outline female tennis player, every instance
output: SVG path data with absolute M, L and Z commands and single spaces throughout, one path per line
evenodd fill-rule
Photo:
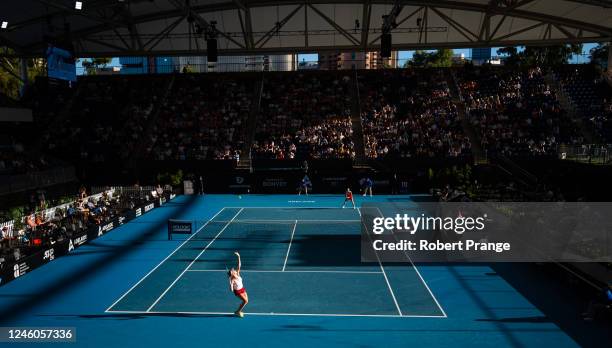
M 239 252 L 234 252 L 238 260 L 236 269 L 233 268 L 228 271 L 228 274 L 230 286 L 230 291 L 232 291 L 236 297 L 241 298 L 242 302 L 234 314 L 242 318 L 244 314 L 242 310 L 248 302 L 248 295 L 243 285 L 243 281 L 240 275 L 241 265 L 241 260 Z
M 348 187 L 345 193 L 345 199 L 342 205 L 342 208 L 344 208 L 346 203 L 349 201 L 352 203 L 353 207 L 353 209 L 356 209 L 355 203 L 353 197 L 352 191 Z

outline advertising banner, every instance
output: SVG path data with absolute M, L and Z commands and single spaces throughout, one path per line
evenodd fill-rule
M 32 270 L 59 257 L 71 252 L 75 249 L 103 235 L 137 217 L 156 208 L 165 203 L 165 197 L 164 200 L 158 199 L 150 203 L 127 210 L 116 216 L 110 220 L 99 225 L 91 226 L 86 229 L 73 234 L 70 238 L 54 242 L 46 248 L 26 257 L 22 258 L 15 262 L 5 262 L 0 264 L 0 286 L 6 283 L 22 276 L 28 273 Z

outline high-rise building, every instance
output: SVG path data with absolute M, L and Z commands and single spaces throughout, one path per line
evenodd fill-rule
M 472 61 L 474 65 L 481 65 L 488 62 L 491 58 L 491 49 L 490 47 L 488 48 L 475 48 L 471 49 L 471 51 Z
M 284 55 L 233 56 L 219 56 L 216 63 L 209 63 L 206 56 L 155 57 L 120 57 L 121 74 L 171 73 L 187 71 L 192 73 L 219 72 L 268 71 L 290 71 L 297 70 L 297 55 L 291 54 Z
M 379 52 L 374 51 L 372 52 L 325 52 L 319 53 L 319 68 L 323 70 L 336 70 L 359 69 L 378 69 L 387 67 L 390 68 L 396 68 L 398 63 L 398 52 L 393 50 L 391 57 L 385 59 L 381 57 Z

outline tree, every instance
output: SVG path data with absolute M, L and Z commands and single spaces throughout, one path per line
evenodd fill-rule
M 409 65 L 420 67 L 423 67 L 427 66 L 427 65 L 430 60 L 431 53 L 422 50 L 418 50 L 414 52 L 412 60 L 409 63 Z
M 452 49 L 440 49 L 442 50 L 438 50 L 433 54 L 432 61 L 430 65 L 430 66 L 435 67 L 448 67 L 452 66 L 452 61 L 453 53 L 454 53 Z
M 590 57 L 591 63 L 596 64 L 600 66 L 605 69 L 606 67 L 607 69 L 608 61 L 608 51 L 610 46 L 609 42 L 604 44 L 600 44 L 592 49 L 590 51 Z
M 574 55 L 581 54 L 583 48 L 582 44 L 568 44 L 564 45 L 559 45 L 543 47 L 537 46 L 527 46 L 520 53 L 516 47 L 507 47 L 497 50 L 498 55 L 505 55 L 504 60 L 505 64 L 511 66 L 549 66 L 553 67 L 567 64 L 570 58 Z
M 519 53 L 517 47 L 505 47 L 497 50 L 497 54 L 504 57 L 502 58 L 504 61 L 505 65 L 512 66 L 516 66 L 520 65 L 522 60 L 522 56 Z
M 412 60 L 405 63 L 404 67 L 414 66 L 417 67 L 450 67 L 452 64 L 453 49 L 442 49 L 434 52 L 427 52 L 422 50 L 418 50 L 414 52 Z
M 92 58 L 88 60 L 86 59 L 83 60 L 82 64 L 85 69 L 87 73 L 87 75 L 95 75 L 100 68 L 104 68 L 111 62 L 111 58 Z
M 14 57 L 2 57 L 0 60 L 0 91 L 7 96 L 17 100 L 20 95 L 20 91 L 24 81 L 21 80 L 20 73 L 20 58 Z M 33 83 L 36 77 L 46 75 L 46 63 L 44 59 L 38 58 L 30 58 L 25 60 L 27 67 L 27 79 L 29 84 Z M 14 51 L 8 48 L 2 48 L 1 50 L 8 55 L 14 54 Z

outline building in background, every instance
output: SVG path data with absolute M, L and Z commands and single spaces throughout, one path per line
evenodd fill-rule
M 219 56 L 216 63 L 209 63 L 206 56 L 155 57 L 121 57 L 119 60 L 121 74 L 159 74 L 188 71 L 193 73 L 216 72 L 234 72 L 257 71 L 292 71 L 298 69 L 297 55 L 293 54 L 288 54 L 284 55 L 235 56 Z
M 293 54 L 287 54 L 285 55 L 268 55 L 246 56 L 219 56 L 217 62 L 208 62 L 206 56 L 178 57 L 178 70 L 182 71 L 186 66 L 190 72 L 235 72 L 258 71 L 290 71 L 297 70 L 297 55 Z
M 148 62 L 146 57 L 119 57 L 119 63 L 121 64 L 120 71 L 121 74 L 143 74 L 148 73 Z
M 491 60 L 491 49 L 492 48 L 489 47 L 485 48 L 473 48 L 471 49 L 471 53 L 472 61 L 474 65 L 481 65 L 487 63 Z
M 120 65 L 119 70 L 120 74 L 154 74 L 171 73 L 174 71 L 175 63 L 175 58 L 171 57 L 120 57 L 119 60 Z
M 323 70 L 336 70 L 359 69 L 370 69 L 393 68 L 397 68 L 398 60 L 398 52 L 393 50 L 391 58 L 383 59 L 378 52 L 333 52 L 319 52 L 319 68 Z
M 458 54 L 453 54 L 452 58 L 451 58 L 453 66 L 454 65 L 461 65 L 465 64 L 466 60 L 465 54 L 463 53 L 456 53 Z

